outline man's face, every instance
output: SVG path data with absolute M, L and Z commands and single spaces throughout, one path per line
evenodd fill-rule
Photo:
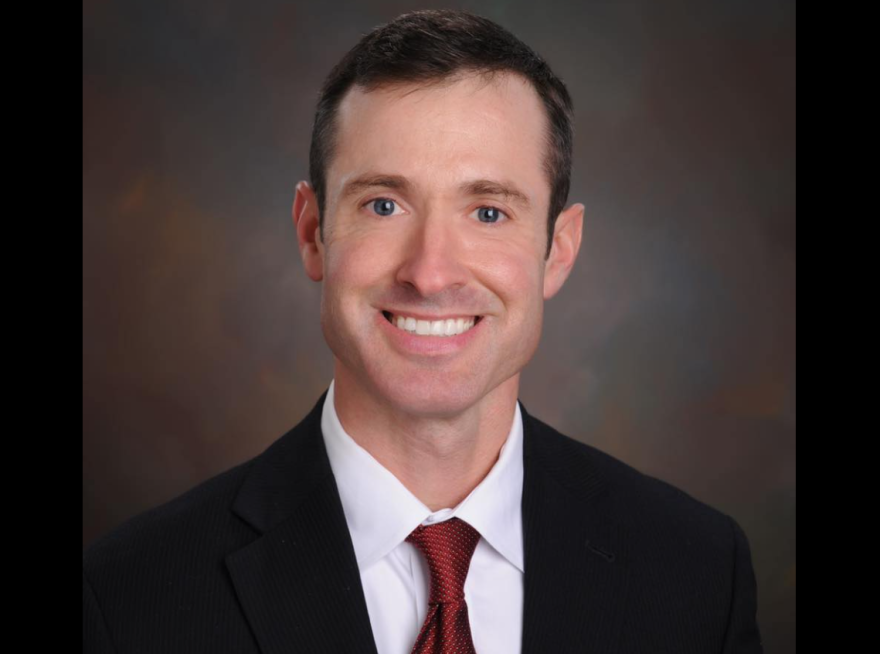
M 328 170 L 323 244 L 316 244 L 322 271 L 312 276 L 323 281 L 320 325 L 336 359 L 336 379 L 399 412 L 424 416 L 450 416 L 470 408 L 503 383 L 518 385 L 518 375 L 539 345 L 544 301 L 559 289 L 574 261 L 544 262 L 550 187 L 544 170 L 546 117 L 540 98 L 527 81 L 507 73 L 488 83 L 474 76 L 430 87 L 401 86 L 365 93 L 355 87 L 344 97 L 338 113 L 336 151 Z M 458 336 L 420 335 L 403 331 L 388 321 L 388 313 L 416 318 L 480 318 L 470 330 Z M 562 214 L 577 233 L 576 256 L 583 206 L 578 205 Z M 480 179 L 521 194 L 507 196 Z

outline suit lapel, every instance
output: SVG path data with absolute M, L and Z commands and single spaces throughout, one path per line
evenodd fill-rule
M 546 652 L 610 653 L 615 650 L 622 624 L 628 584 L 626 537 L 612 510 L 607 483 L 584 447 L 530 416 L 520 402 L 523 417 L 524 450 L 523 522 L 525 557 L 525 579 L 522 654 L 540 654 Z
M 233 505 L 233 511 L 262 535 L 256 541 L 226 557 L 226 564 L 246 617 L 264 654 L 284 654 L 325 651 L 377 654 L 355 555 L 340 499 L 324 445 L 320 424 L 326 390 L 307 417 L 257 458 Z
M 377 654 L 356 558 L 320 427 L 325 391 L 307 416 L 256 459 L 231 509 L 261 535 L 254 542 L 226 557 L 227 567 L 246 617 L 264 654 L 324 651 Z M 520 402 L 523 420 L 524 452 L 523 520 L 525 559 L 525 581 L 522 654 L 571 651 L 606 654 L 614 650 L 622 625 L 627 589 L 627 540 L 608 502 L 609 488 L 586 449 L 530 415 Z

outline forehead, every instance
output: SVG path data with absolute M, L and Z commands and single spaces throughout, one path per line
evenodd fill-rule
M 366 91 L 358 87 L 351 88 L 340 104 L 337 117 L 335 153 L 327 172 L 328 199 L 332 203 L 348 180 L 371 173 L 406 176 L 418 188 L 430 194 L 454 193 L 465 179 L 508 180 L 529 194 L 533 208 L 544 207 L 549 201 L 549 184 L 543 166 L 547 145 L 546 136 L 547 120 L 542 101 L 529 81 L 518 75 L 502 72 L 491 79 L 470 75 L 428 85 L 402 84 Z

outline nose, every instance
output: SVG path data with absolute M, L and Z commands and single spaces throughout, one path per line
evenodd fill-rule
M 406 245 L 406 253 L 396 275 L 398 283 L 411 285 L 425 298 L 449 289 L 465 285 L 468 278 L 463 246 L 460 236 L 455 230 L 454 220 L 448 215 L 438 212 L 431 212 L 413 221 L 412 232 Z

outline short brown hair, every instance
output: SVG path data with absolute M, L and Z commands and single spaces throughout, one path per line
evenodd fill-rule
M 543 102 L 548 117 L 547 152 L 543 165 L 551 188 L 547 226 L 547 243 L 545 259 L 549 256 L 557 217 L 564 207 L 569 193 L 573 150 L 573 103 L 566 87 L 539 55 L 508 31 L 492 21 L 463 10 L 421 10 L 406 13 L 366 34 L 331 71 L 321 89 L 316 111 L 310 150 L 309 173 L 318 202 L 319 222 L 323 236 L 326 189 L 326 170 L 335 150 L 336 118 L 339 104 L 352 85 L 368 91 L 396 83 L 433 83 L 453 78 L 458 73 L 473 72 L 490 77 L 499 72 L 516 72 L 530 81 Z

